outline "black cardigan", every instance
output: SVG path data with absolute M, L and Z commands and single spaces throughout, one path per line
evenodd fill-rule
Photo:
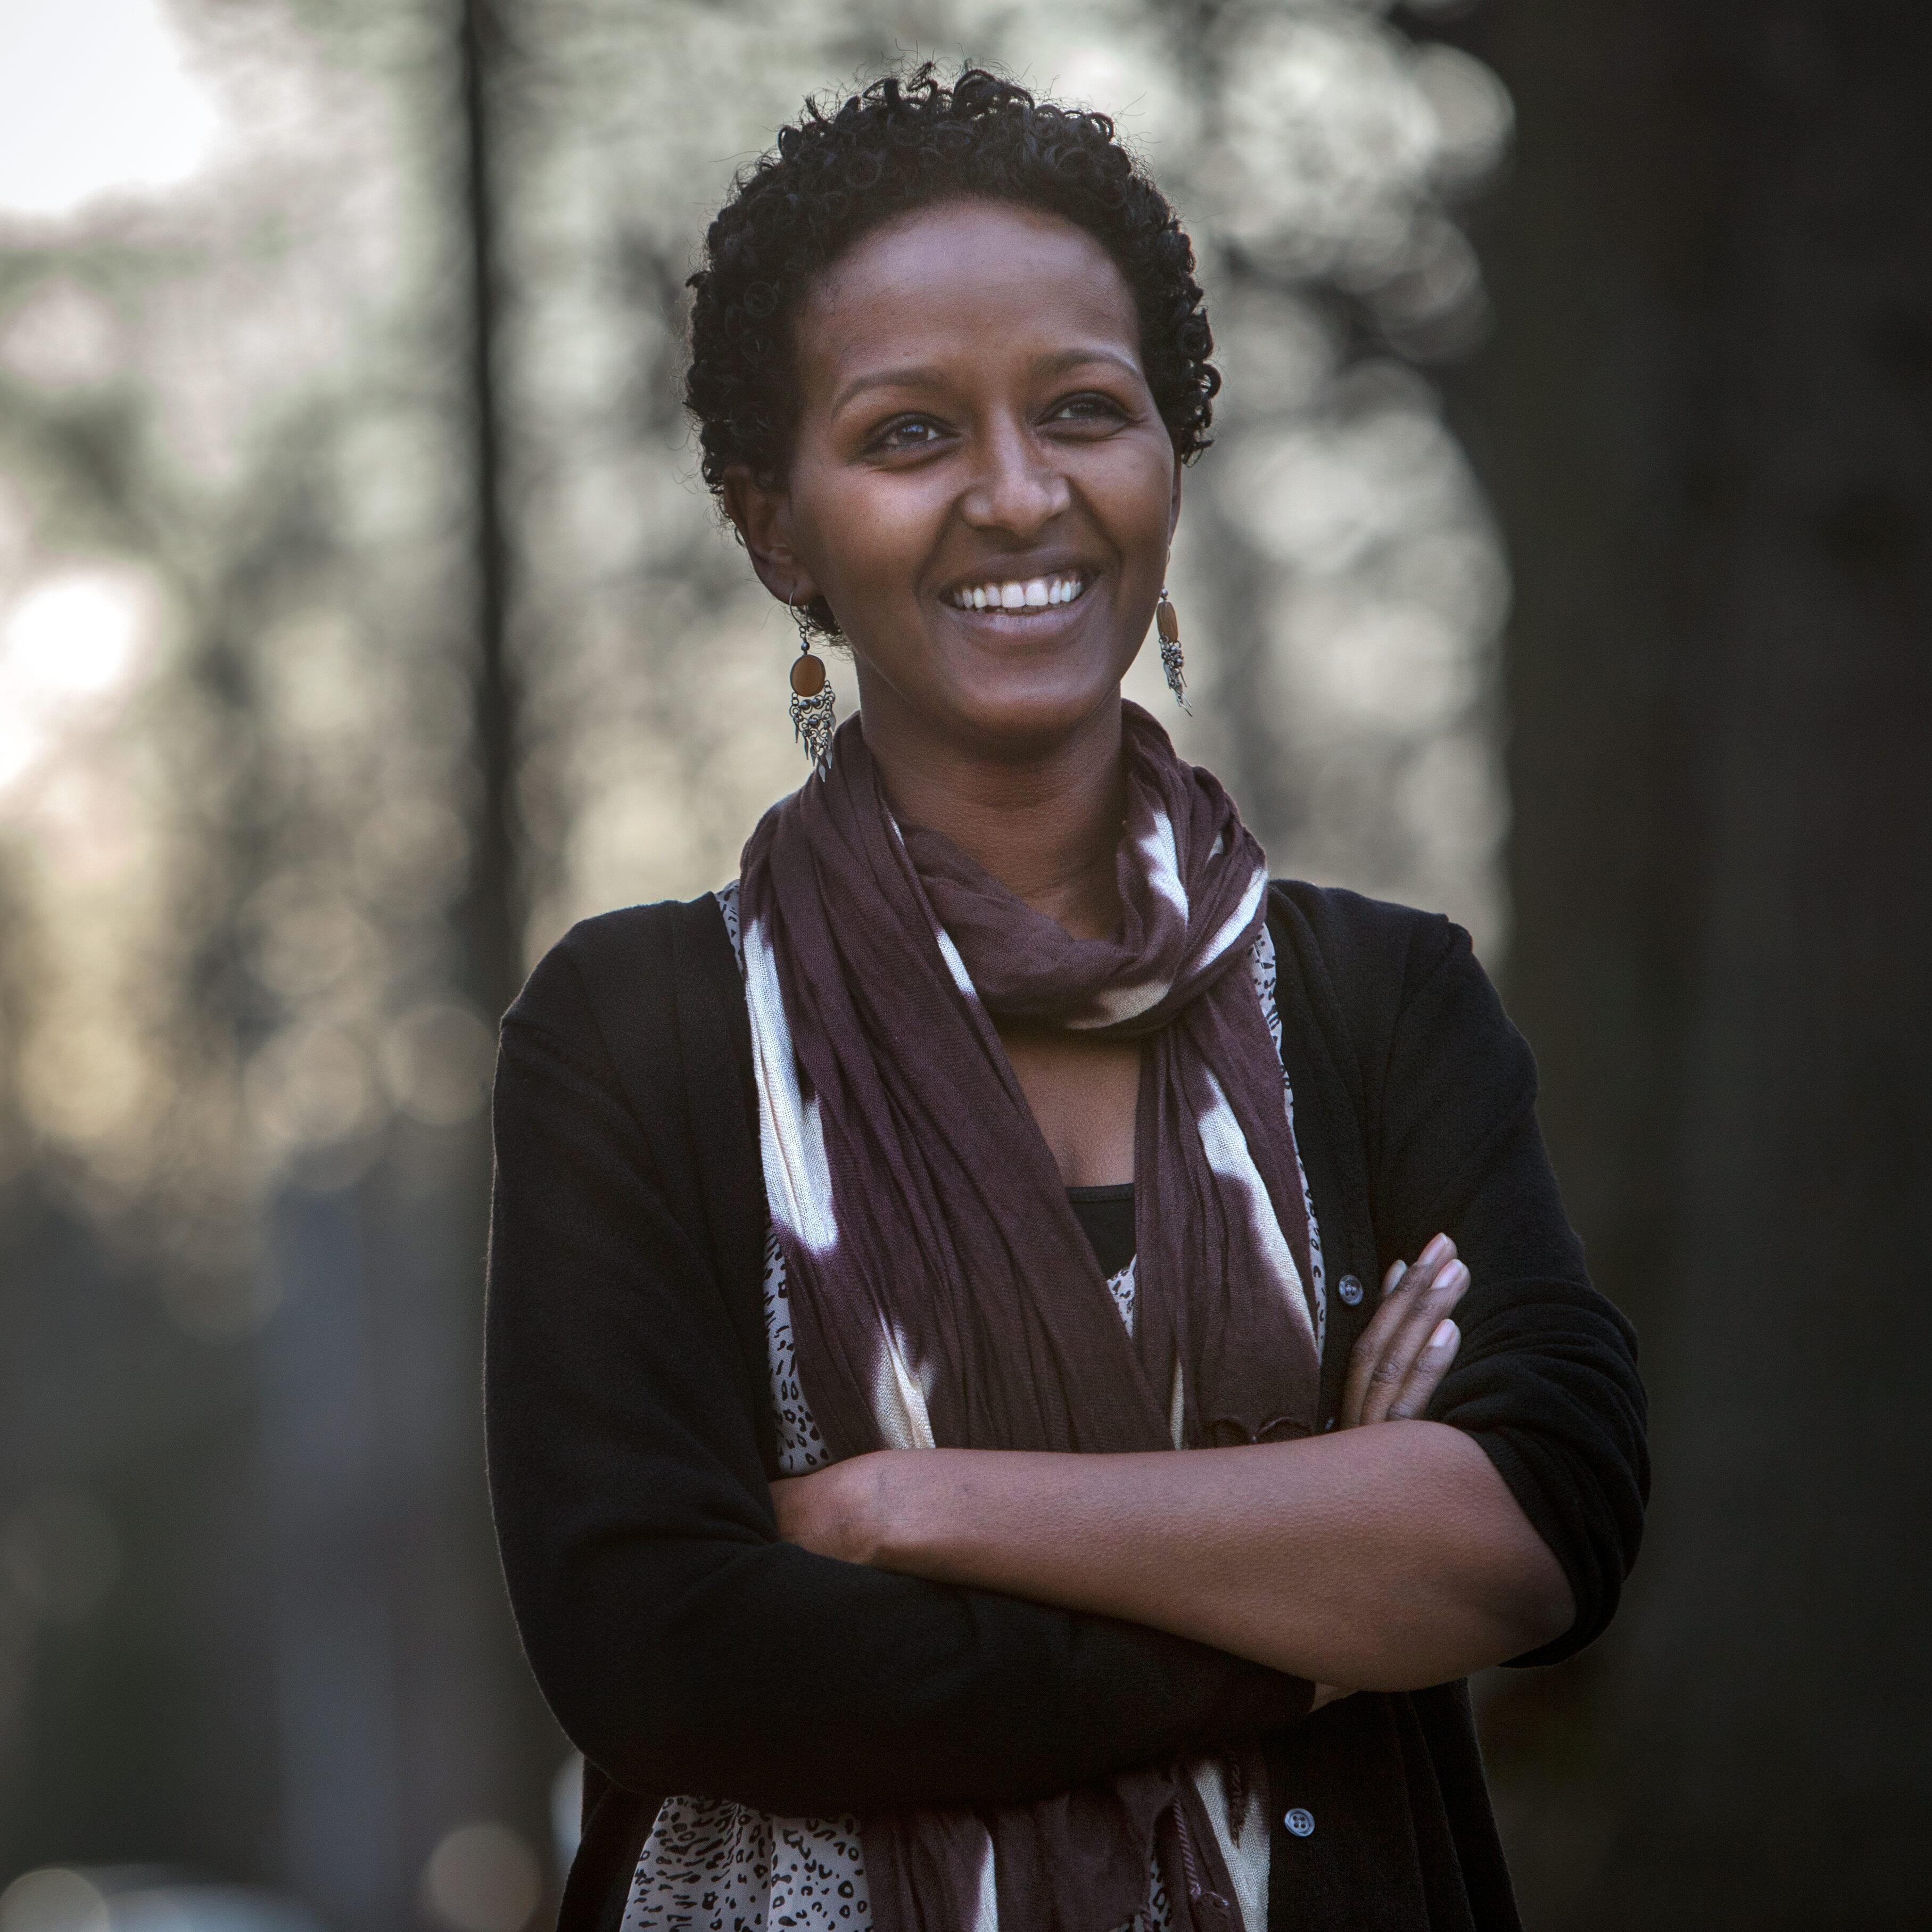
M 1518 1922 L 1490 1813 L 1465 1685 L 1345 1698 L 1310 1718 L 1308 1684 L 1150 1629 L 836 1562 L 778 1540 L 767 1484 L 776 1466 L 760 1279 L 766 1219 L 742 986 L 720 914 L 709 898 L 617 911 L 579 925 L 540 963 L 504 1022 L 494 1102 L 496 1168 L 489 1271 L 486 1388 L 490 1478 L 505 1570 L 524 1644 L 552 1710 L 587 1760 L 585 1835 L 564 1897 L 564 1932 L 614 1928 L 661 1795 L 706 1793 L 790 1816 L 1030 1801 L 1137 1766 L 1262 1739 L 1274 1802 L 1271 1928 L 1514 1928 Z M 1533 1063 L 1459 929 L 1440 917 L 1292 882 L 1270 898 L 1285 1052 L 1330 1282 L 1324 1418 L 1386 1264 L 1447 1229 L 1471 1270 L 1460 1354 L 1430 1413 L 1474 1434 L 1564 1568 L 1578 1609 L 1571 1631 L 1525 1662 L 1554 1661 L 1590 1642 L 1607 1623 L 1637 1548 L 1647 1484 L 1643 1399 L 1629 1326 L 1590 1286 L 1534 1122 Z M 1406 1788 L 1350 1776 L 1356 1760 L 1390 1763 L 1392 1744 Z M 1312 1834 L 1282 1829 L 1288 1807 L 1315 1819 Z

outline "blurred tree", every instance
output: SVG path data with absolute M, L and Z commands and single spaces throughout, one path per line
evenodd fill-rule
M 1510 533 L 1518 596 L 1508 654 L 1516 934 L 1508 991 L 1542 1062 L 1547 1130 L 1598 1278 L 1639 1320 L 1656 1402 L 1658 1509 L 1630 1612 L 1599 1656 L 1502 1695 L 1491 1714 L 1525 1890 L 1542 1928 L 1906 1928 L 1932 1918 L 1923 1823 L 1932 1804 L 1932 1660 L 1922 1630 L 1932 1438 L 1917 1379 L 1932 1338 L 1916 1255 L 1932 1185 L 1932 790 L 1924 740 L 1932 718 L 1932 15 L 1909 4 L 1591 3 L 1556 10 L 1503 0 L 1462 30 L 1511 87 L 1520 116 L 1520 166 L 1486 251 L 1502 328 L 1459 400 Z
M 472 740 L 478 781 L 470 882 L 454 916 L 465 938 L 472 996 L 493 1016 L 506 1010 L 522 981 L 525 902 L 516 798 L 520 688 L 508 645 L 514 554 L 504 506 L 505 424 L 496 368 L 508 291 L 502 272 L 496 171 L 507 166 L 515 129 L 514 48 L 497 10 L 485 0 L 462 0 L 455 15 L 462 178 L 460 205 L 468 263 L 466 368 L 472 443 L 474 632 Z
M 0 1878 L 40 1860 L 181 1864 L 299 1890 L 342 1932 L 410 1922 L 430 1853 L 466 1823 L 513 1822 L 532 1869 L 549 1835 L 548 1784 L 564 1750 L 527 1679 L 504 1604 L 484 1496 L 475 1370 L 488 1147 L 481 1113 L 492 1014 L 514 991 L 521 940 L 513 832 L 514 692 L 502 648 L 507 548 L 496 502 L 484 231 L 463 19 L 441 8 L 192 14 L 204 62 L 230 88 L 241 160 L 164 206 L 110 205 L 64 230 L 23 230 L 0 254 L 0 674 L 6 683 L 0 863 L 13 897 L 0 940 L 7 992 L 0 1244 Z

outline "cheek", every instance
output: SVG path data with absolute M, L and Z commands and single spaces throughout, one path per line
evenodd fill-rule
M 836 602 L 840 593 L 871 603 L 914 595 L 914 585 L 944 522 L 945 504 L 911 476 L 847 472 L 814 490 L 801 520 L 808 530 L 814 572 Z
M 1164 554 L 1173 503 L 1173 461 L 1171 448 L 1164 437 L 1135 444 L 1114 481 L 1109 506 L 1125 547 L 1144 554 L 1150 544 L 1157 547 L 1148 561 L 1157 568 Z

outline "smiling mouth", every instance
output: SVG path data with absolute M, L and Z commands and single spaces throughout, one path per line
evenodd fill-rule
M 1076 602 L 1092 581 L 1086 573 L 1076 571 L 1022 580 L 988 580 L 980 584 L 956 588 L 945 593 L 944 600 L 954 608 L 965 611 L 1030 615 Z

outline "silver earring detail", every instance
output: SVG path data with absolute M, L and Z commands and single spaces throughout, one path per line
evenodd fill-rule
M 1181 645 L 1178 615 L 1164 586 L 1161 591 L 1156 614 L 1160 657 L 1166 682 L 1180 707 L 1191 716 L 1191 708 L 1185 698 L 1184 658 Z
M 791 664 L 790 712 L 796 737 L 812 760 L 815 773 L 822 776 L 829 766 L 836 723 L 836 703 L 823 658 L 812 654 L 811 630 L 807 615 L 789 598 L 787 608 L 799 632 L 800 654 Z

